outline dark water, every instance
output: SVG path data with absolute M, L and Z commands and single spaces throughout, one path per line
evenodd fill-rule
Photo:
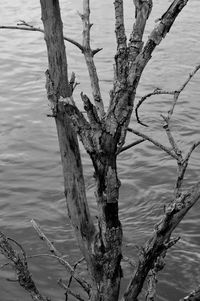
M 73 262 L 80 257 L 66 214 L 65 202 L 63 196 L 63 181 L 57 140 L 54 121 L 45 117 L 49 110 L 46 98 L 44 72 L 47 67 L 46 51 L 42 33 L 11 31 L 0 31 L 0 38 L 0 174 L 0 222 L 1 230 L 22 243 L 28 254 L 48 254 L 46 247 L 39 241 L 29 221 L 33 218 L 39 222 L 45 232 L 60 250 L 68 256 L 69 261 Z M 152 232 L 153 226 L 158 220 L 162 212 L 164 204 L 171 199 L 176 173 L 176 165 L 174 161 L 150 144 L 146 142 L 141 145 L 120 155 L 118 162 L 119 175 L 122 182 L 120 208 L 120 214 L 124 229 L 124 254 L 137 260 L 137 245 L 142 245 Z M 156 88 L 174 89 L 181 85 L 192 68 L 199 63 L 200 38 L 199 40 L 200 25 L 199 18 L 200 4 L 199 0 L 191 0 L 175 24 L 171 32 L 158 48 L 144 73 L 137 94 L 138 98 Z M 199 283 L 200 267 L 200 235 L 199 230 L 200 204 L 196 204 L 175 232 L 183 238 L 168 254 L 166 267 L 159 277 L 158 300 L 178 300 Z M 113 17 L 112 2 L 92 0 L 92 20 L 95 24 L 92 31 L 92 47 L 104 47 L 103 51 L 96 56 L 96 62 L 100 77 L 102 92 L 106 105 L 109 98 L 108 93 L 112 86 L 112 74 L 113 56 L 115 52 L 115 38 L 113 32 Z M 200 75 L 198 73 L 181 96 L 173 117 L 173 130 L 180 146 L 186 152 L 192 143 L 200 137 L 199 125 L 200 113 L 199 99 L 200 95 Z M 49 257 L 36 257 L 29 260 L 31 270 L 41 290 L 57 301 L 64 300 L 63 291 L 55 284 L 59 277 L 66 277 L 64 269 Z M 34 25 L 41 26 L 39 1 L 29 0 L 18 0 L 12 1 L 6 0 L 1 3 L 1 24 L 14 25 L 21 18 Z M 164 143 L 168 143 L 162 130 L 160 114 L 169 110 L 170 98 L 157 96 L 144 105 L 141 116 L 150 126 L 145 132 Z M 77 11 L 81 11 L 81 1 L 63 1 L 61 3 L 65 34 L 81 42 L 81 24 Z M 71 45 L 66 45 L 70 72 L 74 70 L 80 83 L 75 93 L 76 102 L 81 106 L 79 95 L 81 91 L 91 94 L 84 61 L 79 51 Z M 0 272 L 0 301 L 9 301 L 30 300 L 29 296 L 16 284 L 5 279 L 15 277 L 12 271 L 5 269 Z M 94 189 L 91 163 L 84 151 L 83 160 L 88 197 L 92 214 L 97 213 L 93 195 Z M 192 155 L 185 180 L 185 185 L 188 186 L 198 180 L 200 169 L 199 148 Z M 154 12 L 148 23 L 146 38 L 156 19 L 163 13 L 171 1 L 154 1 Z M 134 14 L 132 1 L 126 0 L 126 29 L 130 32 L 132 15 Z M 132 270 L 124 263 L 124 278 L 122 286 L 126 284 Z M 131 142 L 134 138 L 129 134 L 126 142 Z M 5 262 L 1 256 L 0 265 Z

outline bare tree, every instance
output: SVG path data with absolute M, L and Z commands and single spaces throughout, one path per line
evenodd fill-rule
M 146 300 L 154 300 L 156 288 L 157 274 L 164 266 L 164 259 L 168 249 L 176 243 L 179 238 L 172 238 L 171 234 L 189 210 L 200 197 L 200 183 L 196 183 L 191 189 L 184 191 L 183 180 L 190 156 L 196 147 L 200 146 L 200 141 L 195 142 L 185 157 L 176 142 L 171 131 L 170 122 L 180 94 L 194 75 L 200 68 L 200 64 L 196 67 L 180 88 L 174 91 L 156 90 L 142 98 L 136 106 L 136 114 L 138 122 L 145 125 L 139 118 L 139 107 L 147 98 L 153 95 L 169 94 L 173 96 L 172 104 L 166 116 L 163 115 L 163 128 L 166 132 L 170 147 L 161 144 L 155 139 L 128 127 L 133 110 L 136 91 L 144 69 L 151 58 L 153 52 L 170 30 L 178 15 L 187 4 L 188 0 L 174 0 L 165 13 L 159 18 L 146 43 L 143 42 L 143 36 L 148 18 L 153 4 L 152 0 L 134 0 L 135 12 L 135 18 L 131 35 L 128 42 L 124 26 L 123 0 L 114 0 L 115 22 L 115 29 L 117 48 L 115 58 L 113 87 L 110 93 L 110 103 L 106 112 L 100 90 L 97 71 L 94 62 L 94 57 L 101 49 L 92 49 L 90 43 L 90 7 L 89 0 L 83 0 L 83 13 L 80 15 L 83 23 L 83 43 L 78 42 L 63 36 L 63 29 L 58 0 L 40 0 L 44 30 L 32 26 L 24 21 L 15 26 L 0 26 L 4 28 L 26 30 L 43 32 L 47 48 L 49 68 L 46 72 L 46 84 L 47 94 L 52 110 L 52 115 L 55 119 L 60 147 L 64 178 L 64 184 L 68 213 L 81 251 L 86 262 L 90 279 L 89 284 L 79 277 L 75 271 L 50 242 L 34 220 L 33 225 L 42 239 L 46 241 L 54 257 L 67 269 L 70 275 L 70 279 L 74 278 L 81 286 L 88 295 L 88 300 L 95 301 L 115 301 L 119 299 L 120 283 L 123 276 L 121 265 L 122 256 L 122 226 L 119 218 L 118 209 L 120 182 L 117 170 L 117 156 L 122 152 L 144 141 L 148 141 L 152 143 L 176 160 L 178 169 L 174 192 L 174 198 L 167 204 L 161 221 L 156 225 L 151 238 L 147 241 L 140 254 L 138 262 L 129 284 L 123 296 L 123 301 L 136 301 L 143 288 L 145 280 L 149 276 Z M 81 95 L 87 117 L 79 110 L 73 97 L 73 91 L 76 85 L 74 74 L 68 79 L 67 60 L 65 50 L 64 39 L 78 47 L 84 55 L 90 78 L 93 100 L 83 93 Z M 97 224 L 91 216 L 87 200 L 77 135 L 92 161 L 96 186 L 95 195 L 98 211 Z M 17 273 L 19 268 L 14 259 L 18 258 L 9 240 L 2 233 L 0 246 L 1 252 L 14 262 Z M 66 290 L 66 296 L 70 294 L 79 300 L 84 300 L 81 296 L 71 290 L 69 285 L 60 279 L 59 284 Z M 48 300 L 40 294 L 34 284 L 29 291 L 34 300 Z M 124 146 L 127 130 L 140 138 L 129 145 Z M 23 254 L 23 267 L 27 270 L 27 263 Z M 27 290 L 27 286 L 22 285 L 19 278 L 20 284 Z

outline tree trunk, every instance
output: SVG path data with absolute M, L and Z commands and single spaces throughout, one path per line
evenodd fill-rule
M 73 102 L 71 88 L 68 81 L 67 64 L 63 34 L 62 23 L 60 14 L 59 1 L 55 0 L 41 0 L 42 18 L 44 29 L 48 55 L 49 69 L 46 73 L 47 79 L 47 83 L 46 85 L 48 97 L 52 105 L 52 111 L 55 118 L 61 155 L 63 169 L 65 194 L 67 203 L 68 214 L 75 232 L 80 248 L 87 262 L 91 262 L 90 254 L 91 244 L 95 231 L 95 229 L 90 214 L 86 198 L 85 188 L 80 153 L 77 138 L 69 118 L 66 113 L 64 105 L 64 101 Z
M 48 97 L 52 105 L 53 118 L 55 117 L 62 162 L 64 178 L 65 194 L 67 203 L 68 213 L 73 227 L 75 231 L 79 246 L 86 260 L 92 279 L 92 287 L 90 297 L 91 301 L 114 301 L 118 300 L 121 275 L 121 266 L 120 268 L 121 254 L 122 231 L 118 216 L 118 197 L 119 183 L 116 170 L 116 155 L 109 150 L 113 141 L 105 141 L 104 152 L 103 156 L 99 156 L 97 152 L 91 154 L 96 173 L 97 189 L 96 197 L 98 202 L 99 213 L 98 231 L 96 231 L 88 208 L 86 197 L 82 166 L 77 138 L 70 121 L 70 110 L 74 111 L 72 92 L 68 80 L 67 65 L 60 13 L 59 4 L 59 0 L 41 0 L 42 15 L 42 19 L 44 26 L 45 38 L 48 53 L 49 69 L 46 73 L 47 81 L 46 85 Z

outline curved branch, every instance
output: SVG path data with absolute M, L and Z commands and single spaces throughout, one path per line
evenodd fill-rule
M 144 126 L 148 127 L 148 125 L 147 125 L 140 120 L 138 112 L 140 106 L 145 102 L 147 98 L 149 98 L 154 95 L 174 95 L 174 91 L 167 91 L 156 88 L 154 91 L 147 94 L 142 97 L 138 102 L 135 108 L 135 112 L 137 120 L 138 123 Z
M 174 100 L 170 109 L 168 113 L 168 117 L 166 118 L 170 119 L 173 114 L 174 109 L 178 100 L 180 94 L 188 84 L 200 68 L 200 64 L 198 64 L 198 65 L 194 67 L 192 71 L 189 74 L 187 78 L 179 88 L 180 89 L 178 89 L 171 91 L 164 90 L 157 88 L 154 91 L 147 94 L 142 97 L 138 102 L 135 108 L 135 110 L 137 121 L 140 124 L 145 126 L 149 126 L 140 121 L 138 111 L 140 106 L 146 101 L 146 99 L 154 95 L 174 95 Z

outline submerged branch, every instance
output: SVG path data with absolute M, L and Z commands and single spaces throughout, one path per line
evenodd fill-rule
M 192 187 L 192 189 L 183 194 L 179 197 L 174 199 L 166 208 L 165 213 L 160 222 L 156 226 L 155 230 L 152 236 L 149 240 L 145 245 L 141 254 L 140 255 L 139 262 L 134 275 L 130 283 L 124 296 L 124 301 L 135 301 L 141 290 L 143 286 L 145 280 L 150 270 L 154 269 L 157 263 L 160 265 L 159 270 L 163 268 L 162 263 L 156 261 L 160 258 L 164 258 L 168 249 L 176 243 L 178 239 L 170 239 L 171 235 L 173 231 L 178 225 L 192 206 L 200 199 L 200 183 L 198 183 Z
M 23 287 L 31 296 L 34 301 L 47 301 L 48 299 L 41 294 L 37 288 L 30 272 L 29 269 L 26 259 L 26 254 L 24 250 L 21 245 L 14 240 L 6 237 L 1 231 L 0 233 L 0 252 L 11 262 L 12 262 L 14 268 L 17 274 L 17 279 L 21 287 Z M 11 241 L 15 243 L 20 249 L 22 253 L 22 256 L 14 249 L 9 241 Z
M 54 258 L 56 258 L 60 264 L 62 264 L 73 278 L 82 286 L 87 293 L 89 293 L 90 289 L 89 285 L 82 279 L 77 275 L 76 276 L 75 271 L 71 265 L 66 261 L 61 253 L 57 250 L 53 244 L 47 237 L 41 229 L 39 225 L 33 220 L 31 220 L 31 222 L 34 228 L 38 234 L 40 239 L 46 242 L 47 245 L 51 253 L 52 255 L 53 253 Z

